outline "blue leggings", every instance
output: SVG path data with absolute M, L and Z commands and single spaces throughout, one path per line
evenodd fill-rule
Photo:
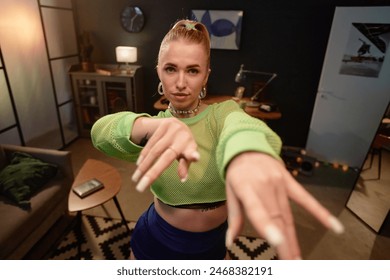
M 131 248 L 136 259 L 143 260 L 181 260 L 224 259 L 226 254 L 225 240 L 225 236 L 227 228 L 227 221 L 216 228 L 206 232 L 191 232 L 178 229 L 169 224 L 157 213 L 153 203 L 148 209 L 139 219 L 135 227 L 131 240 Z

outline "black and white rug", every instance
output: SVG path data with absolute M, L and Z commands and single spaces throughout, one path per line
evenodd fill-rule
M 115 219 L 83 215 L 82 218 L 82 235 L 78 237 L 76 228 L 74 226 L 63 238 L 49 257 L 49 259 L 58 260 L 65 260 L 78 259 L 78 238 L 80 238 L 81 242 L 81 259 L 94 260 L 122 260 L 129 259 L 130 251 L 129 245 L 131 237 L 126 228 L 120 220 Z M 235 241 L 233 246 L 229 250 L 232 259 L 237 260 L 268 260 L 277 259 L 275 250 L 263 239 L 250 237 L 239 236 Z M 135 222 L 128 222 L 131 233 L 135 225 Z

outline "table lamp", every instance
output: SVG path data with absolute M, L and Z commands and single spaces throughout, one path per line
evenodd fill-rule
M 119 46 L 117 47 L 116 48 L 116 59 L 118 63 L 122 63 L 121 62 L 126 64 L 126 70 L 128 73 L 130 69 L 129 64 L 137 61 L 137 49 L 136 47 L 124 46 Z
M 254 95 L 250 98 L 250 102 L 246 102 L 246 106 L 253 107 L 257 107 L 261 104 L 259 102 L 255 101 L 256 99 L 263 90 L 273 79 L 277 77 L 277 74 L 275 73 L 264 72 L 247 70 L 244 69 L 244 64 L 241 64 L 240 68 L 235 78 L 235 82 L 239 83 L 243 83 L 246 79 L 247 75 L 267 76 L 268 78 L 265 84 L 256 91 Z

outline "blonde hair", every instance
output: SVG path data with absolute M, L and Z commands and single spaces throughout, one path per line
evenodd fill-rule
M 205 25 L 199 22 L 190 20 L 180 20 L 174 24 L 174 25 L 165 36 L 162 41 L 160 47 L 157 64 L 158 64 L 160 57 L 162 53 L 166 48 L 170 42 L 175 41 L 182 39 L 194 43 L 201 44 L 206 52 L 207 58 L 207 63 L 209 68 L 210 64 L 210 39 L 208 31 Z

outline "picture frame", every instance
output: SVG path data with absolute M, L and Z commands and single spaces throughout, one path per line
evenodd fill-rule
M 204 24 L 207 28 L 210 35 L 211 45 L 211 49 L 239 50 L 241 41 L 241 35 L 243 15 L 243 10 L 191 10 L 191 14 L 190 19 L 198 21 Z
M 390 23 L 376 23 L 352 22 L 348 40 L 341 63 L 339 74 L 378 78 L 387 53 L 388 46 L 390 42 Z

